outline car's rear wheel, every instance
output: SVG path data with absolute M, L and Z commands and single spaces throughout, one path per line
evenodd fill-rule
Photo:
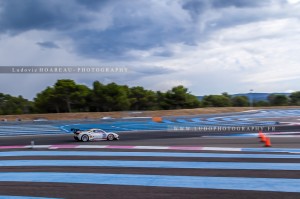
M 83 136 L 82 134 L 81 141 L 85 142 L 89 141 L 89 139 L 88 135 L 84 134 Z
M 107 137 L 107 140 L 112 141 L 114 140 L 114 135 L 113 134 L 109 134 Z

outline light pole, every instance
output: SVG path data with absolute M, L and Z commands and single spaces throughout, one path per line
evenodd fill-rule
M 253 89 L 250 89 L 250 109 L 254 108 L 253 107 Z

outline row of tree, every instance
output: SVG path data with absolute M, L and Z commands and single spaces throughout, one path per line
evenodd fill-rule
M 229 107 L 231 106 L 236 107 L 257 106 L 255 107 L 270 106 L 287 106 L 292 105 L 299 106 L 300 104 L 300 91 L 292 93 L 289 96 L 281 94 L 270 94 L 268 97 L 267 101 L 262 100 L 260 101 L 256 101 L 248 100 L 250 99 L 246 96 L 231 96 L 226 93 L 224 93 L 221 95 L 212 95 L 204 96 L 201 102 L 203 107 Z
M 73 80 L 65 79 L 63 80 L 58 80 L 53 87 L 48 87 L 43 91 L 37 94 L 36 98 L 34 100 L 34 104 L 37 112 L 47 113 L 50 112 L 70 112 L 95 111 L 99 112 L 104 111 L 115 111 L 138 110 L 178 109 L 185 108 L 195 108 L 200 106 L 200 102 L 197 97 L 190 94 L 187 88 L 180 86 L 175 87 L 168 91 L 164 92 L 147 90 L 142 87 L 129 87 L 125 85 L 119 85 L 115 83 L 104 85 L 98 81 L 95 81 L 91 89 L 84 85 L 76 84 Z
M 34 103 L 28 100 L 23 98 L 22 96 L 14 97 L 13 96 L 1 93 L 0 94 L 0 115 L 17 114 L 29 113 L 33 113 L 34 111 Z
M 267 101 L 261 101 L 250 103 L 249 99 L 245 96 L 231 96 L 226 93 L 219 95 L 209 95 L 205 96 L 200 100 L 189 92 L 188 89 L 182 86 L 176 86 L 166 92 L 147 90 L 140 86 L 134 87 L 112 83 L 105 85 L 96 80 L 91 88 L 80 84 L 76 84 L 73 80 L 67 79 L 63 79 L 57 81 L 52 87 L 48 87 L 44 90 L 36 95 L 33 101 L 29 101 L 21 96 L 15 97 L 0 93 L 0 114 L 6 114 L 39 113 L 79 112 L 84 112 L 88 111 L 92 112 L 111 111 L 146 110 L 163 110 L 189 108 L 208 107 L 228 107 L 233 106 L 237 107 L 256 106 L 272 106 L 295 105 L 300 105 L 300 92 L 294 92 L 289 97 L 285 95 L 270 95 Z

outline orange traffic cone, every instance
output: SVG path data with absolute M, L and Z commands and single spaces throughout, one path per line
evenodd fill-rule
M 261 138 L 260 136 L 261 142 L 266 142 L 267 138 L 264 134 L 261 134 Z
M 163 122 L 162 121 L 162 118 L 160 117 L 152 117 L 152 121 L 159 123 Z
M 258 138 L 260 138 L 260 140 L 263 136 L 263 135 L 262 131 L 259 131 L 258 134 Z
M 269 137 L 267 139 L 266 137 L 265 146 L 266 147 L 271 147 L 271 141 Z

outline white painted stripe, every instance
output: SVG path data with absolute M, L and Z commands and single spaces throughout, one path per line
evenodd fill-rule
M 134 146 L 134 149 L 168 149 L 171 147 L 169 146 Z
M 35 149 L 44 148 L 48 148 L 52 146 L 50 145 L 34 145 L 33 148 Z M 32 145 L 28 145 L 28 147 L 30 146 Z
M 231 148 L 217 147 L 202 147 L 202 150 L 215 151 L 242 151 L 242 149 L 240 148 Z
M 300 134 L 300 132 L 264 132 L 264 134 L 271 135 L 275 135 L 280 134 L 278 135 L 289 134 Z
M 268 135 L 268 137 L 269 137 L 273 138 L 271 137 L 276 138 L 285 138 L 296 137 L 300 137 L 300 135 Z
M 239 135 L 233 136 L 218 136 L 218 138 L 225 138 L 236 139 L 240 139 L 241 137 L 244 138 L 250 138 L 257 137 L 257 134 L 245 134 L 238 136 Z M 289 138 L 294 137 L 298 138 L 300 137 L 300 133 L 299 131 L 299 135 L 280 135 L 264 134 L 271 138 Z M 212 138 L 217 136 L 201 136 L 204 138 Z
M 26 145 L 22 146 L 0 146 L 0 150 L 3 149 L 57 149 L 109 149 L 129 149 L 133 150 L 135 149 L 156 150 L 184 150 L 205 151 L 222 151 L 243 152 L 285 152 L 300 153 L 300 149 L 288 148 L 268 148 L 270 149 L 264 148 L 241 148 L 219 147 L 212 147 L 190 146 L 129 146 L 107 145 L 32 145 Z
M 25 147 L 24 145 L 24 148 L 31 149 L 38 148 L 36 149 L 41 148 L 48 148 L 52 146 L 50 145 L 32 145 L 34 146 L 30 145 L 26 145 Z
M 102 148 L 106 148 L 110 145 L 79 145 L 74 148 L 88 149 L 97 149 Z

